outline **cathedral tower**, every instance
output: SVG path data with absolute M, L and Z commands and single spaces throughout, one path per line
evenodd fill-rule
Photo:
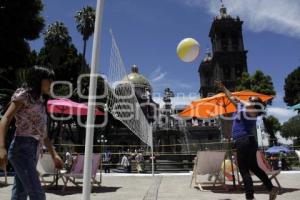
M 234 18 L 227 14 L 227 10 L 224 5 L 222 5 L 219 16 L 215 17 L 210 30 L 209 35 L 212 45 L 212 53 L 208 52 L 207 55 L 201 63 L 198 71 L 200 76 L 200 90 L 199 90 L 201 97 L 205 97 L 210 96 L 216 93 L 217 89 L 214 85 L 214 80 L 219 80 L 223 82 L 229 90 L 234 91 L 237 83 L 237 79 L 241 77 L 242 73 L 248 71 L 247 66 L 247 52 L 244 48 L 243 36 L 242 31 L 242 26 L 243 22 L 238 18 L 240 17 Z

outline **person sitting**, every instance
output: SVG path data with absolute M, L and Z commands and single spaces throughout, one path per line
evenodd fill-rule
M 68 173 L 69 172 L 70 172 L 71 169 L 73 164 L 73 157 L 71 153 L 70 152 L 66 152 L 65 157 L 65 161 L 64 166 Z

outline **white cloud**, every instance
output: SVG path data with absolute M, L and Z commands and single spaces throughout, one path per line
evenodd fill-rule
M 229 14 L 234 17 L 239 16 L 245 23 L 245 27 L 250 30 L 255 32 L 268 31 L 281 34 L 290 36 L 300 38 L 300 0 L 225 0 L 224 2 Z M 220 3 L 219 1 L 209 0 L 179 0 L 189 6 L 198 6 L 203 8 L 207 10 L 207 12 L 214 16 L 215 16 L 219 13 Z
M 155 82 L 158 81 L 164 78 L 166 74 L 167 73 L 162 73 L 160 74 L 155 78 L 151 81 Z
M 278 107 L 269 107 L 267 110 L 268 115 L 272 115 L 274 116 L 282 123 L 286 121 L 297 114 L 295 111 L 284 108 Z
M 167 73 L 163 72 L 159 74 L 158 75 L 150 81 L 155 82 L 156 82 L 164 78 L 166 74 Z
M 278 137 L 278 142 L 282 144 L 289 145 L 293 145 L 293 140 L 291 139 L 287 139 L 281 136 L 280 132 L 277 132 L 276 135 L 277 139 Z
M 166 74 L 166 72 L 162 72 L 162 67 L 159 65 L 155 70 L 150 76 L 150 79 L 152 83 L 156 82 L 164 78 Z
M 150 82 L 155 92 L 163 92 L 165 88 L 170 88 L 171 90 L 175 90 L 190 89 L 192 86 L 189 84 L 178 79 L 175 79 L 168 77 L 168 73 L 165 71 L 163 71 L 163 67 L 159 65 L 150 75 Z

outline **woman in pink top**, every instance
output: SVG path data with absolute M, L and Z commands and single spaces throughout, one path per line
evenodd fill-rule
M 54 74 L 53 71 L 46 68 L 35 66 L 29 70 L 28 76 L 24 87 L 17 89 L 13 95 L 8 109 L 0 122 L 0 166 L 5 166 L 8 158 L 16 173 L 12 193 L 12 200 L 25 200 L 29 196 L 31 200 L 42 200 L 46 199 L 45 194 L 41 186 L 38 175 L 36 171 L 36 166 L 40 149 L 43 143 L 47 147 L 52 157 L 56 167 L 60 169 L 63 167 L 63 162 L 54 149 L 47 135 L 47 116 L 45 104 L 47 103 L 43 100 L 43 95 L 49 95 L 51 83 L 54 78 Z M 16 119 L 16 129 L 14 139 L 9 148 L 8 155 L 5 146 L 5 136 L 9 125 L 13 117 Z

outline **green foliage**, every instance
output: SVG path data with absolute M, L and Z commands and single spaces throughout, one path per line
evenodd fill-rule
M 44 39 L 45 45 L 49 46 L 51 45 L 54 47 L 61 47 L 63 48 L 70 44 L 71 40 L 72 40 L 69 34 L 67 27 L 61 22 L 56 21 L 48 26 L 48 29 L 45 31 L 44 35 Z
M 77 12 L 76 16 L 75 14 L 76 27 L 78 31 L 82 36 L 84 45 L 83 46 L 83 55 L 82 66 L 82 70 L 85 70 L 84 62 L 86 51 L 86 45 L 87 41 L 94 31 L 95 21 L 95 11 L 93 7 L 88 6 Z
M 8 79 L 6 79 L 7 83 L 11 84 L 9 88 L 1 88 L 0 91 L 0 115 L 3 114 L 3 113 L 7 107 L 7 106 L 10 101 L 11 97 L 16 89 L 22 86 L 23 83 L 25 82 L 27 74 L 27 69 L 23 68 L 21 68 L 16 71 L 16 80 L 13 82 Z M 6 77 L 2 77 L 4 81 L 5 78 Z
M 20 87 L 25 83 L 27 75 L 28 70 L 24 68 L 20 68 L 22 69 L 18 69 L 16 73 L 16 80 L 15 84 L 16 88 L 19 88 Z
M 15 90 L 9 89 L 0 89 L 0 117 L 3 113 L 4 115 L 4 113 L 7 108 L 8 104 L 10 101 L 12 95 L 14 91 Z
M 242 77 L 238 80 L 237 91 L 248 90 L 252 89 L 251 88 L 251 78 L 249 74 L 250 73 L 244 72 L 242 73 Z
M 54 91 L 53 91 L 56 96 L 66 96 L 68 95 L 70 91 L 69 92 L 69 87 L 65 85 L 56 85 L 58 86 L 53 88 Z
M 46 66 L 53 69 L 55 72 L 56 80 L 65 81 L 70 81 L 76 88 L 77 81 L 78 75 L 79 77 L 81 71 L 82 55 L 78 53 L 76 48 L 71 42 L 71 38 L 66 27 L 65 27 L 63 23 L 59 22 L 54 22 L 53 24 L 49 25 L 48 29 L 44 35 L 44 41 L 45 45 L 40 51 L 38 58 L 38 64 Z M 84 62 L 85 66 L 87 64 Z
M 44 26 L 44 20 L 41 15 L 41 12 L 43 8 L 42 0 L 8 0 L 0 2 L 0 25 L 1 29 L 0 34 L 0 53 L 1 57 L 0 74 L 5 77 L 9 77 L 10 80 L 14 82 L 15 78 L 15 70 L 19 68 L 30 67 L 32 64 L 32 60 L 31 53 L 29 45 L 27 41 L 37 39 Z M 11 87 L 7 82 L 0 78 L 0 83 L 1 87 Z
M 288 138 L 295 137 L 299 144 L 300 138 L 300 115 L 298 115 L 293 117 L 283 124 L 281 131 L 282 136 L 286 138 Z
M 98 98 L 95 100 L 99 103 L 105 103 L 107 99 L 108 93 L 110 92 L 108 86 L 105 85 L 105 80 L 101 77 L 99 76 L 97 79 L 97 88 L 96 95 L 99 97 L 101 96 L 102 98 Z M 87 97 L 89 93 L 89 78 L 88 76 L 84 78 L 83 78 L 81 83 L 81 87 L 76 89 L 73 96 L 74 100 L 80 102 L 87 102 L 88 100 L 88 98 L 80 98 L 79 95 L 79 89 L 81 89 L 80 93 L 85 96 Z
M 88 6 L 77 12 L 76 16 L 75 14 L 76 25 L 77 23 L 76 27 L 79 33 L 83 36 L 83 40 L 88 40 L 88 38 L 92 35 L 94 31 L 95 17 L 95 11 L 93 7 Z
M 25 74 L 25 68 L 33 66 L 36 62 L 36 58 L 37 56 L 35 51 L 31 52 L 28 41 L 33 40 L 38 38 L 40 33 L 44 27 L 44 20 L 40 13 L 43 9 L 43 5 L 41 0 L 7 0 L 0 2 L 0 25 L 1 29 L 0 34 L 0 53 L 1 57 L 0 74 L 0 112 L 3 112 L 6 108 L 15 89 L 21 86 L 24 80 Z
M 258 70 L 251 76 L 246 72 L 245 72 L 242 74 L 242 78 L 238 80 L 237 88 L 237 91 L 248 90 L 268 95 L 275 95 L 276 93 L 273 85 L 272 78 L 269 76 L 264 74 L 262 71 Z
M 265 131 L 266 132 L 270 135 L 270 140 L 269 142 L 270 146 L 273 146 L 278 144 L 278 139 L 277 141 L 276 133 L 281 130 L 281 125 L 278 119 L 275 117 L 271 115 L 270 116 L 264 117 L 263 116 L 263 120 Z
M 285 103 L 289 106 L 292 106 L 296 104 L 300 103 L 300 65 L 299 67 L 289 74 L 285 80 L 284 91 L 285 89 L 285 94 L 284 99 Z

